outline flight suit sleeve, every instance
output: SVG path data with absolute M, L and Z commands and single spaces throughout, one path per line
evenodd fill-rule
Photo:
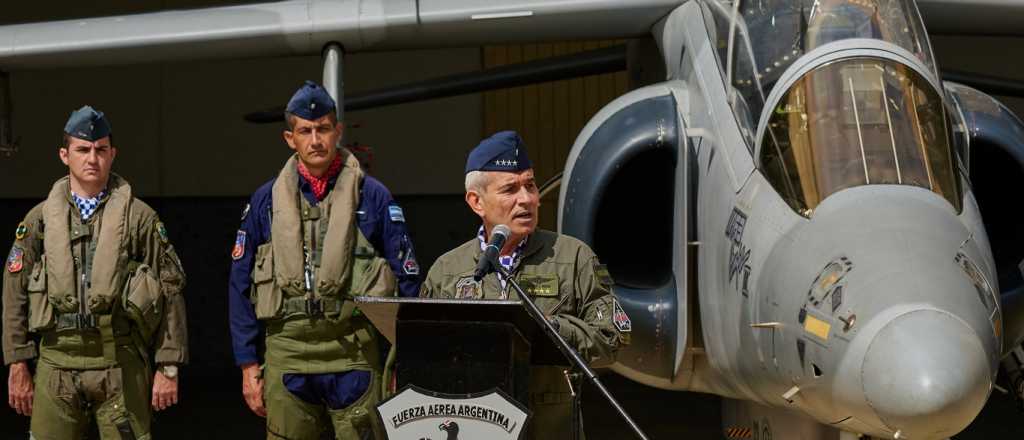
M 4 364 L 8 365 L 36 358 L 38 354 L 36 344 L 28 332 L 29 305 L 27 289 L 29 276 L 40 258 L 42 252 L 41 229 L 41 222 L 31 214 L 18 227 L 24 227 L 24 232 L 16 232 L 16 239 L 7 255 L 3 269 L 3 286 L 2 299 L 3 309 L 2 340 Z
M 228 304 L 229 326 L 236 365 L 241 366 L 260 362 L 258 343 L 262 331 L 250 297 L 250 291 L 252 284 L 252 273 L 255 262 L 255 250 L 267 241 L 269 234 L 269 205 L 263 203 L 264 199 L 258 195 L 264 193 L 259 191 L 251 199 L 243 212 L 240 228 L 236 233 L 232 256 L 232 261 L 228 289 Z
M 375 179 L 368 176 L 364 182 L 358 211 L 360 214 L 358 218 L 360 229 L 377 251 L 387 262 L 397 280 L 398 296 L 405 297 L 417 297 L 422 282 L 421 271 L 407 226 L 404 212 L 384 185 Z
M 442 291 L 442 283 L 444 280 L 443 271 L 441 268 L 441 262 L 439 259 L 430 269 L 420 288 L 419 295 L 422 298 L 437 298 Z
M 559 332 L 592 366 L 600 367 L 609 365 L 615 361 L 615 354 L 623 338 L 614 323 L 615 299 L 610 290 L 610 279 L 598 277 L 597 270 L 601 267 L 598 259 L 588 247 L 580 248 L 576 261 L 574 291 L 577 301 L 576 315 L 559 314 L 555 317 L 559 325 Z
M 155 358 L 156 364 L 187 364 L 189 356 L 185 298 L 183 292 L 186 282 L 186 277 L 181 263 L 173 247 L 170 243 L 165 226 L 154 216 L 142 219 L 139 238 L 142 248 L 142 261 L 156 271 L 164 301 L 164 315 L 154 339 Z

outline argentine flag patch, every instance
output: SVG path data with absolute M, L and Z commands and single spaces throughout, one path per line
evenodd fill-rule
M 390 219 L 395 222 L 400 222 L 405 223 L 404 213 L 401 207 L 395 205 L 391 205 L 388 207 L 389 211 Z

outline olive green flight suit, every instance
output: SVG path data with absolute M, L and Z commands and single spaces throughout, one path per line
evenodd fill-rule
M 614 362 L 614 356 L 623 339 L 613 323 L 614 299 L 609 290 L 611 282 L 591 249 L 584 243 L 574 238 L 538 229 L 528 239 L 520 262 L 513 275 L 524 291 L 532 297 L 540 309 L 558 323 L 560 335 L 580 353 L 581 357 L 595 367 L 605 366 Z M 517 295 L 509 284 L 504 292 L 497 274 L 491 273 L 479 283 L 474 283 L 472 278 L 478 259 L 482 256 L 479 240 L 475 238 L 440 257 L 431 268 L 421 289 L 421 297 L 472 299 L 516 299 Z M 571 439 L 571 390 L 561 366 L 535 366 L 530 370 L 529 403 L 533 416 L 527 436 L 534 439 Z
M 133 196 L 128 182 L 112 174 L 106 193 L 95 213 L 84 223 L 71 197 L 68 178 L 58 180 L 46 201 L 33 208 L 16 231 L 16 239 L 4 269 L 3 300 L 3 352 L 5 365 L 38 358 L 34 380 L 34 396 L 31 434 L 38 440 L 79 439 L 95 417 L 102 439 L 150 439 L 150 410 L 153 364 L 185 364 L 188 359 L 185 305 L 182 290 L 186 281 L 180 262 L 154 210 Z M 38 350 L 30 332 L 41 336 Z
M 268 439 L 318 440 L 327 423 L 333 424 L 337 439 L 363 439 L 382 435 L 374 410 L 381 393 L 381 369 L 376 330 L 354 305 L 351 296 L 394 296 L 398 282 L 387 264 L 357 227 L 356 212 L 363 175 L 356 158 L 342 148 L 344 167 L 329 195 L 314 207 L 299 193 L 296 157 L 292 157 L 281 171 L 272 189 L 271 239 L 256 249 L 252 292 L 256 315 L 266 325 L 266 347 L 264 373 Z M 368 390 L 357 402 L 343 409 L 331 410 L 324 405 L 311 404 L 293 395 L 283 384 L 284 373 L 317 374 L 343 372 L 353 370 L 370 371 L 372 380 Z

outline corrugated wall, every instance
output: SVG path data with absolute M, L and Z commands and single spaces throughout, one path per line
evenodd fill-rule
M 526 143 L 540 185 L 563 169 L 569 152 L 579 133 L 592 116 L 607 103 L 628 91 L 628 74 L 624 72 L 598 75 L 488 92 L 484 94 L 483 136 L 509 129 L 518 131 Z M 622 44 L 624 41 L 600 41 L 596 42 L 568 42 L 545 44 L 490 46 L 482 48 L 484 69 L 570 54 Z M 555 230 L 558 196 L 557 190 L 542 200 L 540 223 L 543 228 Z

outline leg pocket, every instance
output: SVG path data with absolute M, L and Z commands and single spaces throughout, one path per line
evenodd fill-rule
M 343 409 L 330 411 L 331 418 L 335 431 L 336 439 L 340 440 L 355 439 L 383 439 L 383 430 L 380 426 L 376 411 L 376 406 L 380 400 L 381 385 L 379 373 L 370 371 L 371 381 L 363 395 L 351 405 Z
M 43 440 L 55 440 L 81 437 L 85 430 L 88 419 L 82 410 L 80 400 L 75 388 L 71 373 L 40 364 L 36 372 L 35 383 L 35 393 L 33 405 L 33 414 L 31 420 L 31 432 L 36 439 Z
M 269 439 L 308 440 L 318 440 L 326 425 L 324 407 L 320 405 L 311 405 L 294 396 L 285 386 L 283 382 L 283 373 L 269 366 L 264 369 L 264 402 L 267 412 L 266 422 Z

